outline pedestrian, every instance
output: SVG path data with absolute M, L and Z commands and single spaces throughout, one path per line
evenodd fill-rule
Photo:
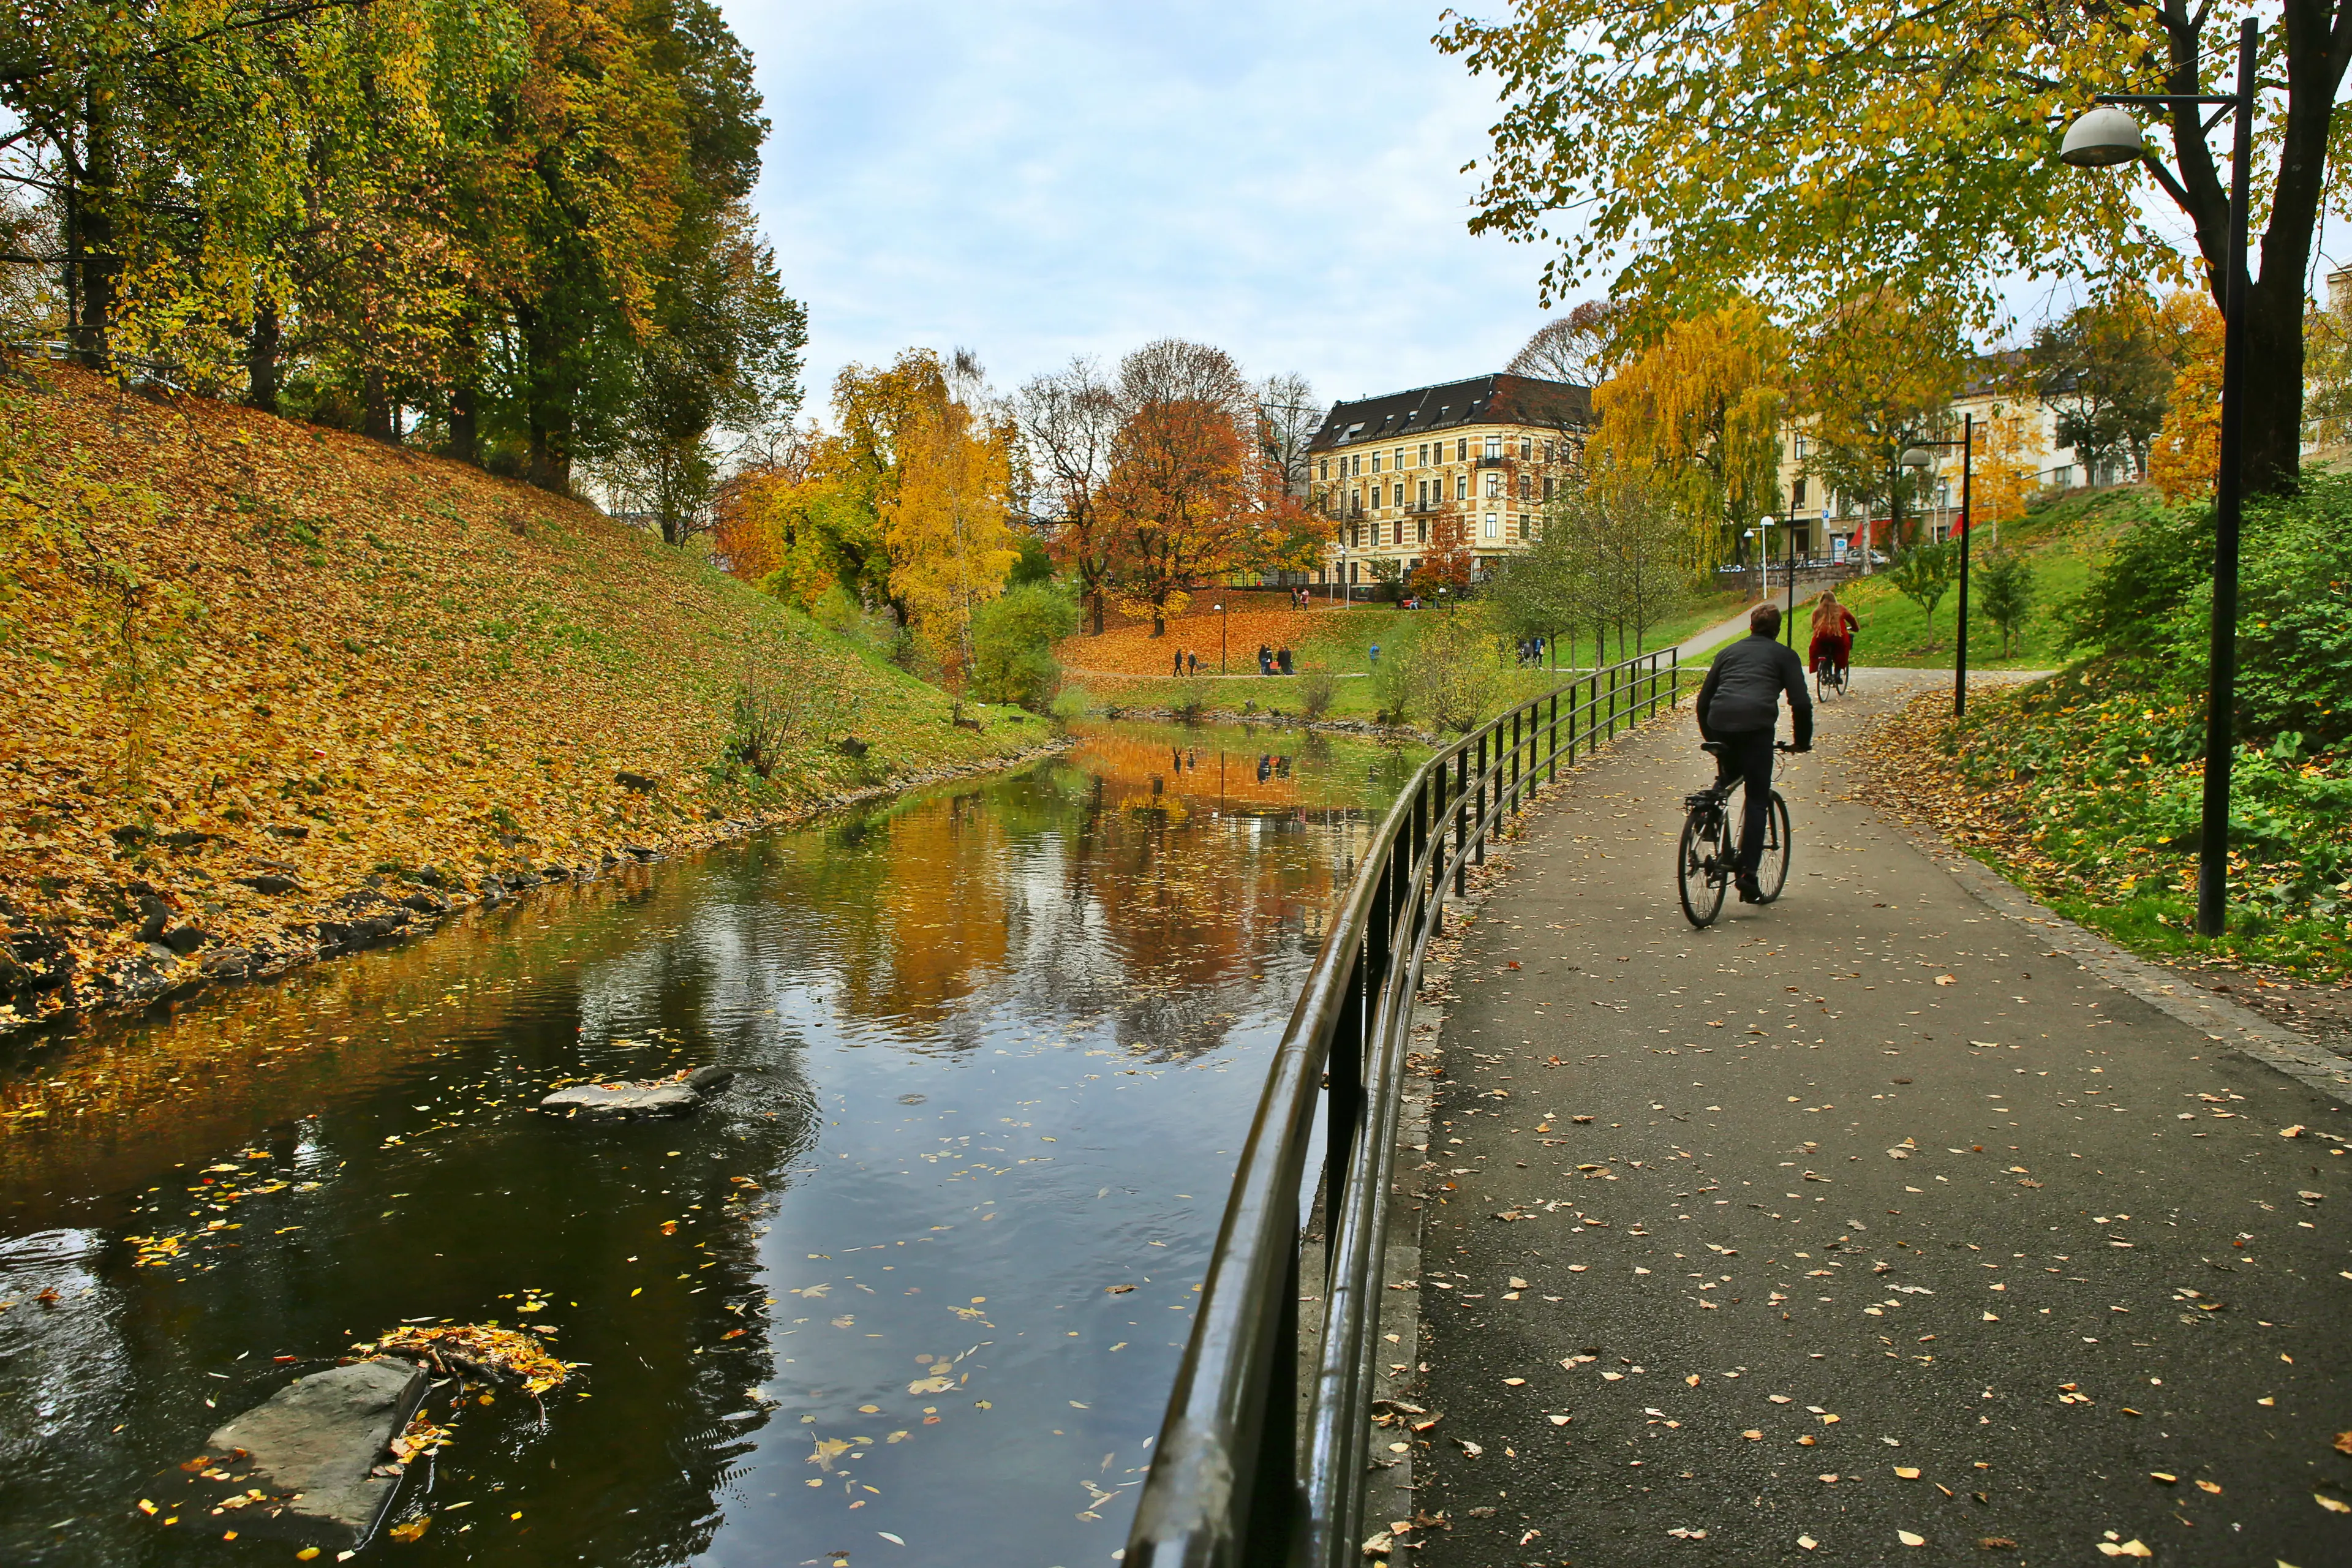
M 1193 676 L 1198 676 L 1198 658 L 1196 653 L 1188 653 L 1186 657 L 1189 664 L 1189 673 Z
M 1262 676 L 1273 674 L 1273 658 L 1271 650 L 1265 645 L 1261 644 L 1257 651 L 1257 659 Z
M 1180 648 L 1174 651 L 1172 674 L 1181 678 L 1184 672 L 1184 652 Z
M 1285 645 L 1277 650 L 1276 659 L 1280 674 L 1286 677 L 1294 674 L 1293 657 L 1291 650 Z
M 1380 645 L 1374 644 L 1369 647 L 1370 665 L 1377 668 L 1381 651 Z

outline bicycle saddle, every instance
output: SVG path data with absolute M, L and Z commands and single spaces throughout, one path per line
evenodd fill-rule
M 1713 741 L 1704 741 L 1701 750 L 1711 755 L 1720 756 L 1726 752 L 1726 742 Z

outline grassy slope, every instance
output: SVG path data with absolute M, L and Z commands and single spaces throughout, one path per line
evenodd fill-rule
M 82 372 L 41 366 L 37 384 L 0 384 L 0 915 L 36 970 L 49 937 L 63 939 L 76 985 L 100 984 L 129 959 L 181 974 L 233 948 L 289 959 L 316 949 L 310 912 L 370 875 L 432 868 L 460 888 L 488 873 L 590 866 L 619 846 L 674 847 L 724 832 L 720 819 L 775 819 L 858 786 L 1000 757 L 1044 739 L 1044 725 L 1007 709 L 987 710 L 983 733 L 950 727 L 947 699 L 708 566 L 580 505 L 459 465 L 198 399 L 128 398 Z M 816 697 L 803 721 L 835 713 L 873 749 L 854 763 L 812 722 L 793 739 L 768 784 L 718 768 L 746 672 Z M 142 889 L 209 936 L 188 960 L 173 962 L 135 936 Z M 271 860 L 300 888 L 271 898 L 230 880 Z M 27 976 L 0 953 L 0 997 Z M 659 781 L 651 793 L 618 785 L 623 770 Z

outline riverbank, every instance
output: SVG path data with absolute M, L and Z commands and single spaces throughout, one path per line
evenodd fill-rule
M 719 572 L 697 551 L 672 549 L 585 506 L 438 458 L 198 398 L 129 396 L 84 371 L 43 363 L 0 383 L 0 1034 L 61 1013 L 140 1005 L 215 980 L 265 974 L 390 937 L 461 908 L 811 816 L 864 795 L 1034 755 L 1052 742 L 1049 725 L 1015 709 L 967 707 Z

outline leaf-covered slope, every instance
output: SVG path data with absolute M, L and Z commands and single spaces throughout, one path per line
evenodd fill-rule
M 980 763 L 1042 740 L 1042 726 L 1011 710 L 989 710 L 982 731 L 952 727 L 945 695 L 852 649 L 792 610 L 590 509 L 461 465 L 200 399 L 124 396 L 96 376 L 45 364 L 35 379 L 0 382 L 0 1002 L 46 1013 L 68 994 L 147 994 L 203 972 L 246 973 L 369 934 L 367 922 L 407 919 L 390 900 L 460 897 L 597 863 L 626 847 L 672 847 L 883 780 Z M 747 678 L 788 731 L 764 781 L 727 761 Z M 854 761 L 833 745 L 851 732 L 872 749 Z

